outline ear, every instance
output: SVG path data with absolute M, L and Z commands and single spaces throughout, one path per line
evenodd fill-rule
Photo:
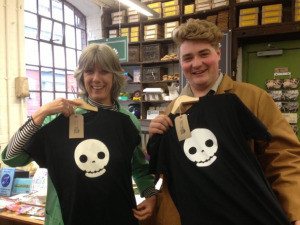
M 219 58 L 219 62 L 221 59 L 221 47 L 217 47 L 216 52 Z

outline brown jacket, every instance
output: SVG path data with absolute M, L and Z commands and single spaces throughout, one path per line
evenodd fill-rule
M 291 127 L 282 115 L 280 111 L 270 96 L 263 90 L 251 84 L 233 81 L 229 76 L 225 75 L 218 89 L 216 94 L 235 93 L 257 118 L 262 121 L 272 135 L 273 140 L 264 152 L 255 152 L 265 172 L 265 174 L 270 183 L 287 215 L 291 221 L 300 220 L 300 143 L 297 137 L 294 133 Z M 156 225 L 180 225 L 180 218 L 177 210 L 167 190 L 166 184 L 163 184 L 162 188 L 158 194 L 156 215 L 153 216 L 151 224 Z M 166 113 L 169 113 L 172 108 L 174 101 L 167 108 Z M 251 147 L 254 145 L 250 143 Z

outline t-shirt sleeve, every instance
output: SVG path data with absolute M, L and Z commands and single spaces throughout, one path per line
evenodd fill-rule
M 240 121 L 242 128 L 242 130 L 245 136 L 248 140 L 253 139 L 257 141 L 270 142 L 272 138 L 271 134 L 270 134 L 265 126 L 244 104 L 236 95 L 233 95 L 234 104 L 236 105 L 238 120 Z
M 46 139 L 44 135 L 44 130 L 42 127 L 38 132 L 33 135 L 32 138 L 29 139 L 22 149 L 26 152 L 36 161 L 39 166 L 43 168 L 47 168 L 46 146 Z

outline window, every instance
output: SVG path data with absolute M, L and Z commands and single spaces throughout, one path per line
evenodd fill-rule
M 25 46 L 25 54 L 26 72 L 29 82 L 30 97 L 27 101 L 27 112 L 30 117 L 40 106 L 60 97 L 71 99 L 75 97 L 72 92 L 73 87 L 76 92 L 78 89 L 74 75 L 74 70 L 77 64 L 77 60 L 82 50 L 86 45 L 87 41 L 86 36 L 86 21 L 85 16 L 68 2 L 61 0 L 24 0 Z

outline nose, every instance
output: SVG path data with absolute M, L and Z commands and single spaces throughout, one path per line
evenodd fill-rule
M 100 74 L 97 70 L 95 72 L 94 70 L 93 77 L 93 81 L 97 82 L 98 81 L 101 79 Z
M 202 59 L 201 58 L 197 56 L 196 58 L 195 56 L 192 62 L 192 66 L 196 68 L 201 66 L 202 64 Z

